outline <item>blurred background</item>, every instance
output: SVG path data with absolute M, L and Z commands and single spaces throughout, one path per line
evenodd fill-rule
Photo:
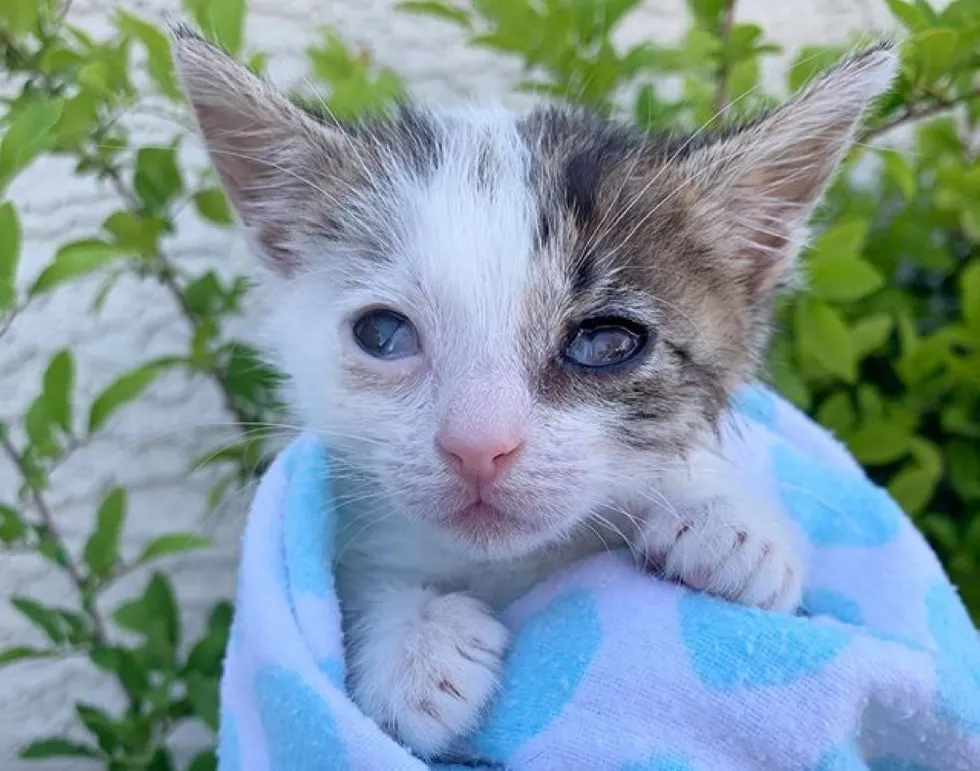
M 937 550 L 977 619 L 980 614 L 980 100 L 980 0 L 454 0 L 396 3 L 391 0 L 128 0 L 1 0 L 0 5 L 0 601 L 0 769 L 213 769 L 219 665 L 231 614 L 237 542 L 252 482 L 291 429 L 275 398 L 275 374 L 259 363 L 249 337 L 256 303 L 249 293 L 249 261 L 176 89 L 162 22 L 169 15 L 192 20 L 213 39 L 302 99 L 322 101 L 341 119 L 381 109 L 404 92 L 434 102 L 493 97 L 518 107 L 543 94 L 626 115 L 651 131 L 683 130 L 753 114 L 811 77 L 848 48 L 888 31 L 902 39 L 903 77 L 877 108 L 817 220 L 816 239 L 805 257 L 809 288 L 783 302 L 768 374 L 773 385 L 845 440 L 873 478 L 892 492 Z

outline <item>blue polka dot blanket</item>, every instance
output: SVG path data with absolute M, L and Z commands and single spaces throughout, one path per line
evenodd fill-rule
M 802 534 L 808 573 L 803 610 L 797 615 L 775 614 L 737 606 L 642 575 L 629 557 L 607 552 L 550 578 L 502 613 L 514 636 L 499 694 L 479 731 L 461 748 L 472 763 L 434 768 L 512 769 L 518 771 L 723 771 L 749 769 L 800 771 L 980 771 L 980 645 L 975 627 L 933 553 L 895 503 L 865 477 L 860 468 L 833 438 L 768 390 L 750 388 L 736 402 L 738 429 L 730 434 L 731 456 L 758 485 L 779 499 Z M 236 612 L 221 685 L 220 771 L 419 771 L 428 767 L 384 734 L 347 696 L 339 609 L 329 568 L 334 528 L 326 448 L 314 437 L 301 437 L 279 456 L 259 487 L 245 533 Z

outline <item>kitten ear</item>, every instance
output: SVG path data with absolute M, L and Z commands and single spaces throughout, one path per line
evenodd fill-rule
M 343 136 L 341 130 L 323 125 L 297 107 L 260 78 L 184 25 L 171 29 L 176 70 L 193 111 L 212 162 L 237 213 L 277 273 L 290 274 L 298 266 L 297 250 L 292 248 L 296 228 L 302 221 L 302 213 L 323 192 L 324 177 L 329 175 L 331 160 L 339 157 L 338 146 Z
M 699 189 L 729 222 L 735 236 L 740 262 L 746 263 L 757 287 L 770 291 L 789 274 L 805 235 L 807 221 L 838 165 L 853 142 L 858 125 L 868 105 L 891 85 L 897 66 L 897 57 L 890 44 L 885 43 L 846 59 L 770 114 L 722 139 L 697 150 L 685 160 L 687 178 L 700 178 Z

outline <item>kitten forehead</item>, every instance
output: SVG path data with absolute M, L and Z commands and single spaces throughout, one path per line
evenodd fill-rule
M 388 278 L 391 291 L 410 290 L 419 296 L 402 298 L 412 309 L 428 311 L 421 323 L 431 331 L 437 330 L 456 360 L 494 359 L 497 364 L 517 358 L 513 344 L 528 293 L 537 205 L 528 187 L 529 152 L 512 115 L 496 108 L 464 108 L 427 117 L 438 139 L 438 158 L 426 175 L 403 175 L 393 183 L 392 193 L 399 199 L 400 238 Z

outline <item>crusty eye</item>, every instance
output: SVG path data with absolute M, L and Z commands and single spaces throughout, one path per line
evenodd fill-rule
M 586 320 L 575 329 L 571 341 L 563 353 L 567 360 L 581 367 L 598 370 L 626 363 L 644 351 L 652 341 L 653 337 L 650 332 L 634 322 L 625 319 L 611 318 L 601 318 Z
M 353 325 L 353 335 L 360 348 L 371 357 L 386 360 L 394 360 L 408 357 L 418 354 L 421 349 L 419 338 L 416 329 L 406 317 L 393 311 L 382 309 L 376 309 L 367 312 L 357 318 Z

